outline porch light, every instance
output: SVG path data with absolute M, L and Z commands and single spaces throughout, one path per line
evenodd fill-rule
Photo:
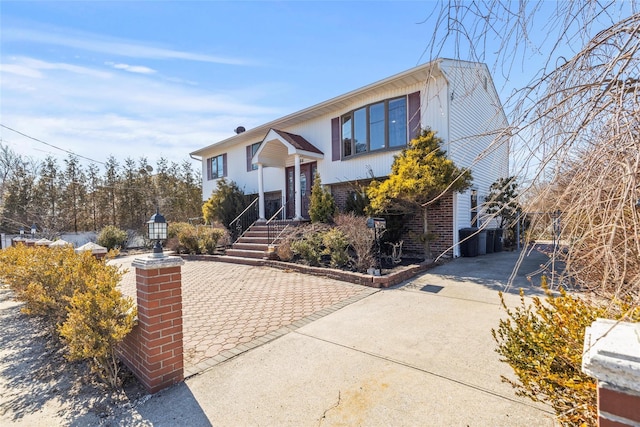
M 147 222 L 148 235 L 150 240 L 156 240 L 153 250 L 152 257 L 159 258 L 164 256 L 162 247 L 161 240 L 167 239 L 167 223 L 163 215 L 160 214 L 158 210 Z
M 31 227 L 31 233 L 32 237 L 36 237 L 35 236 L 37 229 L 35 222 Z
M 25 232 L 25 231 L 24 227 L 20 227 L 19 232 L 20 236 L 23 237 Z

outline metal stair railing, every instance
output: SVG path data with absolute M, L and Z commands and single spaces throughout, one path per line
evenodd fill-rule
M 229 227 L 233 242 L 236 242 L 257 220 L 259 215 L 258 208 L 258 202 L 259 198 L 255 198 L 233 221 L 230 222 Z
M 285 210 L 289 201 L 285 201 L 282 205 L 269 219 L 266 223 L 267 227 L 267 232 L 269 244 L 272 245 L 278 240 L 285 230 L 289 227 L 289 223 L 284 223 L 285 219 L 286 212 Z M 282 214 L 282 222 L 278 222 L 277 217 Z

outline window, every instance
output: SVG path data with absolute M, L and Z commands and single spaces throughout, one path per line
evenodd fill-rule
M 217 179 L 226 176 L 226 153 L 221 155 L 207 159 L 207 175 L 209 180 Z
M 366 106 L 343 115 L 341 119 L 342 127 L 342 157 L 348 157 L 354 154 L 406 146 L 407 142 L 407 101 L 406 97 L 387 100 Z
M 258 165 L 251 162 L 257 151 L 260 146 L 261 142 L 257 142 L 257 143 L 252 144 L 249 146 L 247 146 L 247 166 L 248 164 L 247 170 L 249 171 L 258 169 Z

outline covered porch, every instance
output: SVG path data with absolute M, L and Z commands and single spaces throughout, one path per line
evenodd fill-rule
M 270 129 L 260 145 L 252 159 L 252 163 L 258 165 L 258 187 L 259 221 L 266 222 L 265 211 L 265 187 L 263 171 L 265 167 L 276 167 L 282 169 L 285 176 L 285 183 L 283 204 L 287 205 L 293 201 L 293 210 L 285 215 L 295 220 L 303 220 L 306 214 L 306 206 L 303 202 L 308 199 L 316 169 L 316 162 L 324 158 L 324 154 L 316 147 L 301 136 L 275 129 Z

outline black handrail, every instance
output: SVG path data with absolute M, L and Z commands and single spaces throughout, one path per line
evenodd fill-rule
M 258 198 L 256 198 L 232 221 L 230 222 L 229 227 L 233 242 L 237 241 L 244 233 L 248 229 L 256 222 L 259 216 L 259 211 Z
M 266 223 L 267 227 L 267 233 L 269 244 L 273 244 L 280 236 L 284 230 L 290 225 L 284 221 L 286 221 L 286 210 L 288 205 L 290 201 L 286 200 L 282 205 L 269 219 Z M 281 214 L 282 218 L 279 222 L 276 218 Z

